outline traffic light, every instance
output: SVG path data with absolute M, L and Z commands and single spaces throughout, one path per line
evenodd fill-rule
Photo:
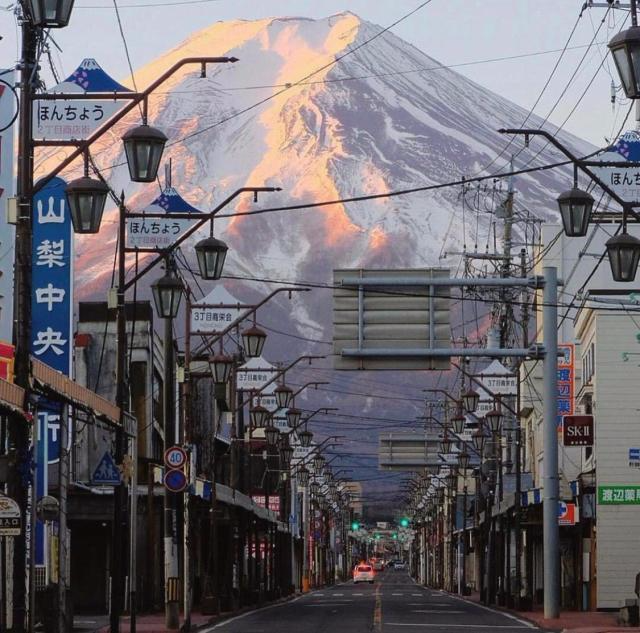
M 381 538 L 381 535 L 378 533 L 375 534 L 375 539 L 378 540 Z
M 392 537 L 393 539 L 397 539 L 398 537 L 397 533 L 393 533 Z
M 408 527 L 409 525 L 409 519 L 405 517 L 403 517 L 400 521 L 400 526 L 404 528 Z
M 360 526 L 360 525 L 357 521 L 353 521 L 355 522 L 352 522 L 351 527 L 352 531 L 356 531 L 359 530 Z

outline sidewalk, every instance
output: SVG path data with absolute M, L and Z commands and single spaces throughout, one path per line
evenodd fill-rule
M 168 633 L 169 629 L 165 628 L 165 617 L 164 613 L 156 613 L 158 614 L 141 615 L 136 618 L 136 631 L 140 633 Z M 215 616 L 209 616 L 193 613 L 191 618 L 192 628 L 193 631 L 217 619 Z M 121 621 L 121 633 L 130 633 L 130 619 L 124 616 Z M 97 633 L 109 633 L 110 627 L 106 626 L 98 629 Z M 174 629 L 171 633 L 175 633 Z
M 499 611 L 505 611 L 514 615 L 519 618 L 530 622 L 543 629 L 568 633 L 605 633 L 624 632 L 631 633 L 635 632 L 640 633 L 640 627 L 620 627 L 617 622 L 617 613 L 592 611 L 588 612 L 578 611 L 567 611 L 561 612 L 560 617 L 555 619 L 545 619 L 542 609 L 530 611 L 518 611 L 501 607 L 492 607 Z M 480 603 L 479 592 L 463 598 L 470 601 Z

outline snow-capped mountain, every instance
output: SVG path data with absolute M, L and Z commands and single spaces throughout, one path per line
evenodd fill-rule
M 199 66 L 189 66 L 165 84 L 149 103 L 149 122 L 165 131 L 170 140 L 164 159 L 172 158 L 173 186 L 195 207 L 207 211 L 240 186 L 281 186 L 282 192 L 262 195 L 257 205 L 249 195 L 227 210 L 233 212 L 403 190 L 441 183 L 478 174 L 490 163 L 488 174 L 508 170 L 509 153 L 521 147 L 520 139 L 494 163 L 508 139 L 497 132 L 498 128 L 521 125 L 528 113 L 522 108 L 468 80 L 388 31 L 365 44 L 382 29 L 348 12 L 322 19 L 282 18 L 217 23 L 198 32 L 135 74 L 136 84 L 142 88 L 181 58 L 199 55 L 236 56 L 238 63 L 208 66 L 207 77 L 202 79 Z M 226 271 L 233 274 L 268 279 L 328 281 L 334 267 L 438 265 L 442 250 L 457 251 L 463 240 L 460 186 L 368 201 L 218 220 L 214 229 L 231 247 Z M 131 116 L 92 153 L 116 191 L 127 190 L 129 206 L 140 210 L 158 195 L 157 186 L 131 187 L 125 167 L 109 168 L 125 162 L 118 136 L 137 119 Z M 570 184 L 570 172 L 554 170 L 522 175 L 516 181 L 518 203 L 543 217 L 555 214 L 555 197 Z M 105 286 L 109 275 L 115 224 L 107 214 L 102 241 L 89 238 L 80 243 L 79 287 L 90 294 Z M 296 301 L 293 315 L 302 334 L 330 336 L 328 292 L 313 292 Z M 576 138 L 561 132 L 559 137 L 579 153 L 593 149 Z M 557 152 L 545 149 L 533 164 L 559 160 Z M 528 150 L 519 155 L 515 166 L 524 165 L 535 153 Z M 532 116 L 526 124 L 535 128 L 543 122 Z M 479 219 L 487 226 L 494 216 Z M 543 146 L 534 140 L 534 151 Z

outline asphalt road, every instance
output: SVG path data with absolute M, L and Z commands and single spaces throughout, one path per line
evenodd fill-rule
M 463 633 L 484 633 L 495 631 L 502 633 L 522 633 L 539 630 L 531 624 L 502 613 L 428 589 L 416 585 L 405 571 L 388 570 L 379 574 L 374 585 L 346 583 L 329 589 L 319 590 L 283 604 L 258 610 L 226 621 L 205 629 L 205 633 L 337 633 L 449 633 L 459 631 Z

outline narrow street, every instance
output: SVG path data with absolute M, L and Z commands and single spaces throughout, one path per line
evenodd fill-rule
M 284 604 L 260 610 L 226 621 L 203 630 L 207 633 L 215 631 L 221 633 L 297 633 L 302 630 L 306 633 L 396 633 L 400 631 L 425 631 L 440 633 L 459 630 L 470 633 L 498 630 L 505 633 L 539 629 L 531 624 L 502 613 L 416 585 L 405 571 L 388 570 L 379 574 L 374 585 L 347 583 L 314 592 Z

